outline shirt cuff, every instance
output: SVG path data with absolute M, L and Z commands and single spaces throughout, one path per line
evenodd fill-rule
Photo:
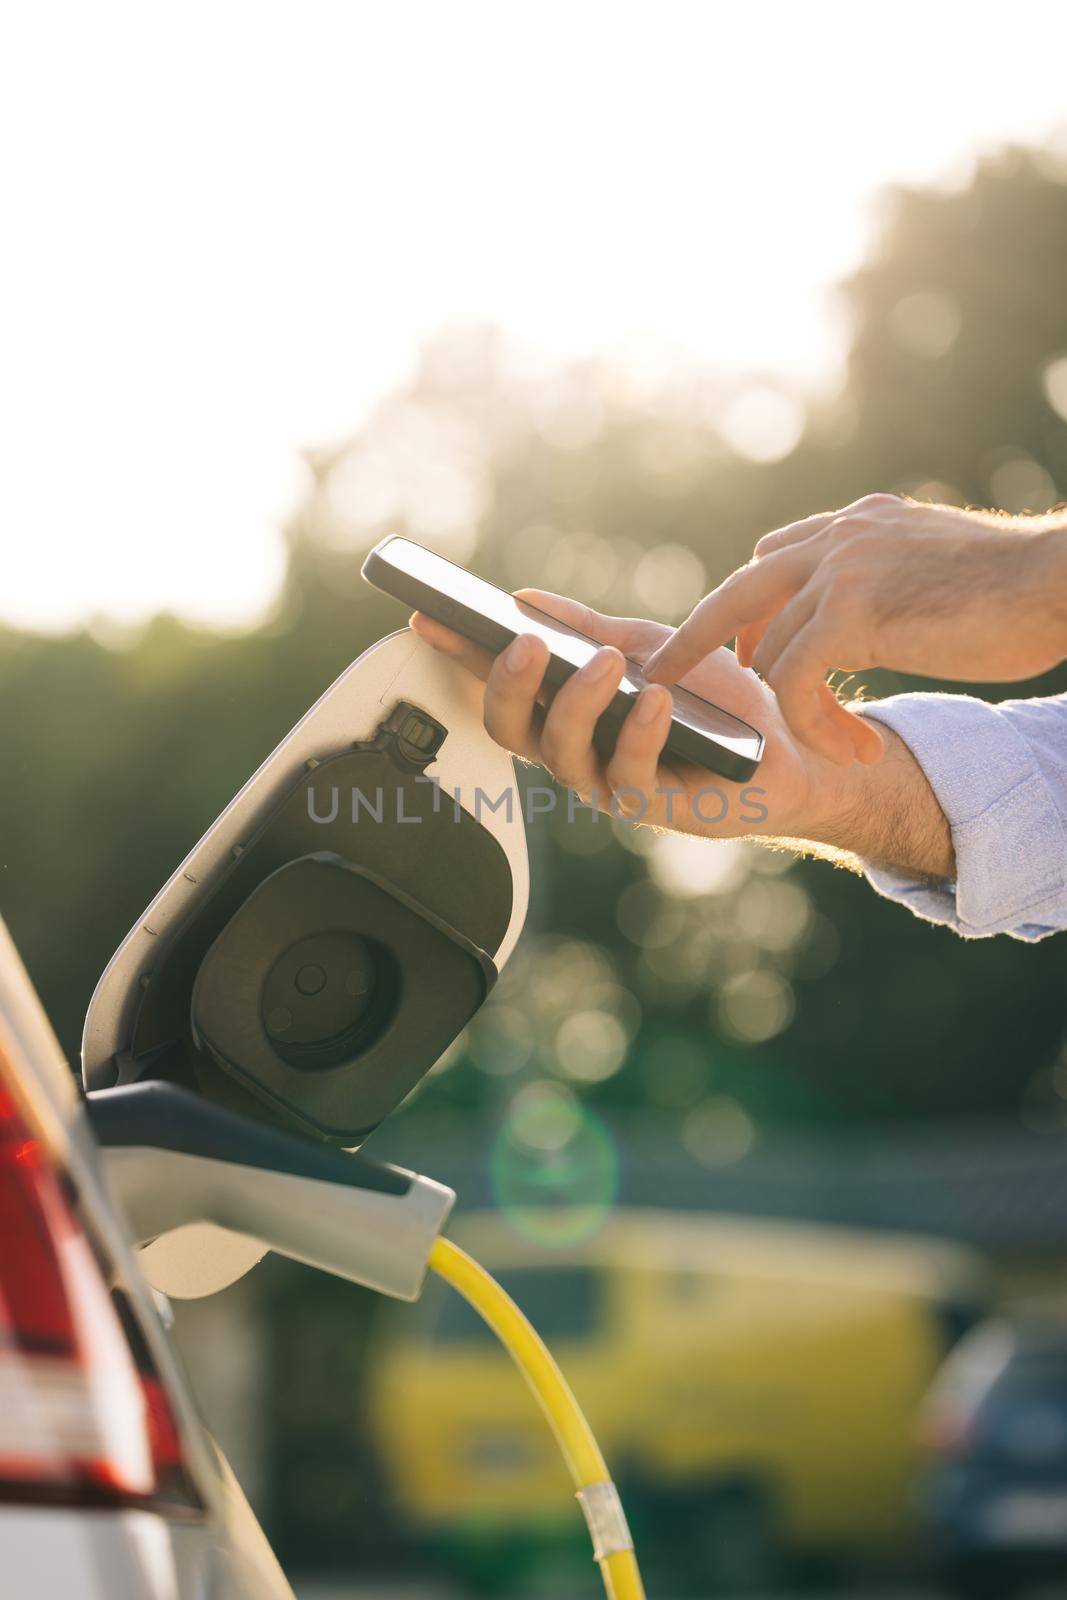
M 1037 939 L 1064 927 L 1067 902 L 1067 833 L 1047 780 L 1029 743 L 1013 724 L 1010 714 L 989 703 L 965 695 L 916 693 L 853 707 L 869 719 L 886 724 L 908 745 L 927 778 L 950 825 L 956 860 L 956 882 L 923 880 L 869 863 L 861 864 L 868 879 L 878 892 L 901 902 L 927 920 L 947 924 L 967 938 L 1009 932 L 1023 939 Z

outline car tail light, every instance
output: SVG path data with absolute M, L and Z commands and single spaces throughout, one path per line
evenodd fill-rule
M 42 1500 L 83 1505 L 147 1505 L 166 1501 L 189 1508 L 197 1504 L 182 1468 L 179 1436 L 168 1400 L 120 1294 L 110 1291 L 101 1261 L 77 1213 L 69 1183 L 13 1091 L 11 1065 L 0 1050 L 0 1499 Z

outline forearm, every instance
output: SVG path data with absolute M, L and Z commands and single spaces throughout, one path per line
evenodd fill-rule
M 855 763 L 845 768 L 830 768 L 819 792 L 814 794 L 795 836 L 780 842 L 861 871 L 863 861 L 895 872 L 945 881 L 954 877 L 955 863 L 950 825 L 926 776 L 907 744 L 890 728 L 882 728 L 886 753 L 872 766 Z

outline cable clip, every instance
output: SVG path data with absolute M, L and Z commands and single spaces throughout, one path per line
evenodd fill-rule
M 612 1481 L 606 1480 L 586 1485 L 576 1496 L 584 1514 L 592 1542 L 594 1559 L 599 1562 L 620 1552 L 634 1550 L 633 1541 L 617 1489 Z

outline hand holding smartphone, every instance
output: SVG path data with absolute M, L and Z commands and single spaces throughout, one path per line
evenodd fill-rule
M 403 536 L 389 536 L 374 547 L 363 564 L 362 575 L 375 587 L 432 618 L 496 655 L 521 633 L 542 637 L 550 652 L 544 682 L 551 690 L 559 687 L 600 649 L 599 643 Z M 746 782 L 755 774 L 763 752 L 764 738 L 755 728 L 690 691 L 676 686 L 669 689 L 675 706 L 664 751 L 736 782 Z M 639 664 L 629 660 L 619 688 L 597 724 L 597 744 L 610 757 L 618 731 L 646 682 Z

